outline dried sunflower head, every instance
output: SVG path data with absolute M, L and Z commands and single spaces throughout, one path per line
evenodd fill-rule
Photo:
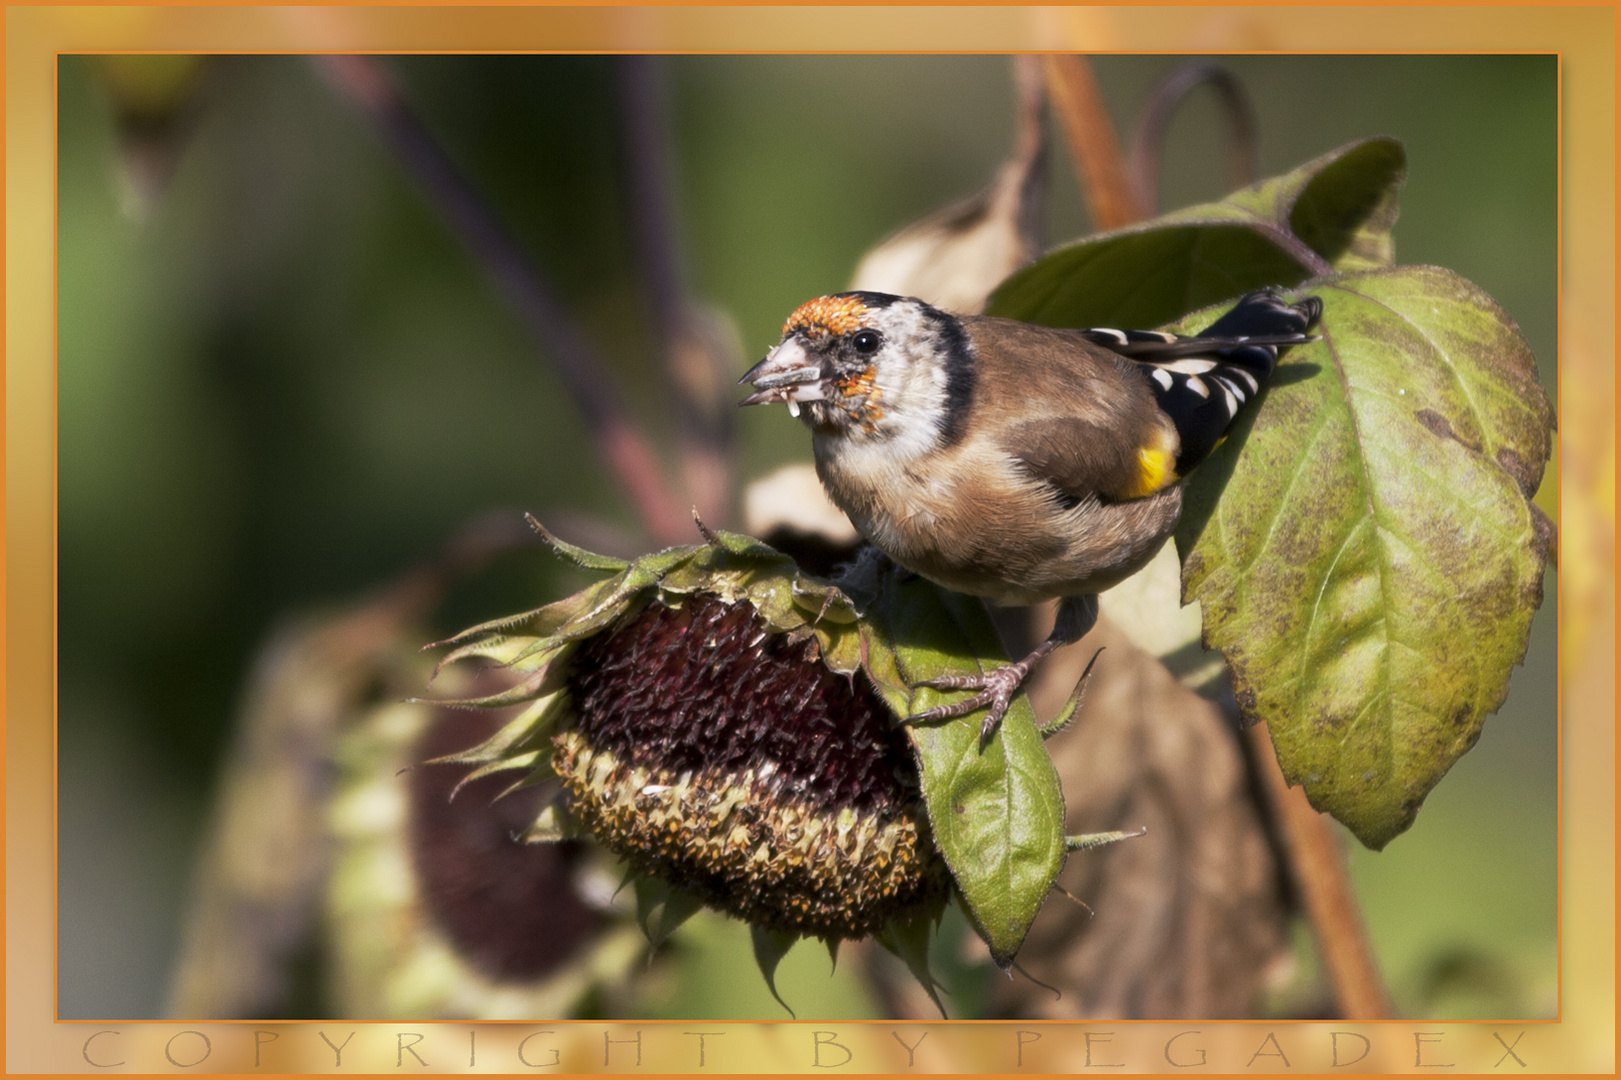
M 830 944 L 871 934 L 903 958 L 932 994 L 926 959 L 929 935 L 954 888 L 997 959 L 1008 964 L 1064 858 L 1061 797 L 1028 706 L 1021 698 L 990 747 L 978 746 L 976 718 L 927 727 L 901 725 L 937 693 L 914 683 L 1000 654 L 980 605 L 866 559 L 834 583 L 803 575 L 790 558 L 744 535 L 706 533 L 709 543 L 663 551 L 628 563 L 593 555 L 546 536 L 560 555 L 611 577 L 564 600 L 457 634 L 444 664 L 481 657 L 505 668 L 516 682 L 501 692 L 456 703 L 481 707 L 525 706 L 517 717 L 477 747 L 439 759 L 473 766 L 464 783 L 515 770 L 512 790 L 550 782 L 559 792 L 536 816 L 525 836 L 536 843 L 592 836 L 627 863 L 645 931 L 656 942 L 703 904 L 750 922 L 762 971 L 769 983 L 776 961 L 796 939 L 812 935 Z
M 647 980 L 642 936 L 622 904 L 610 900 L 619 875 L 594 844 L 526 846 L 512 840 L 539 812 L 539 789 L 498 800 L 503 777 L 469 785 L 453 803 L 447 796 L 466 769 L 412 767 L 485 738 L 507 718 L 502 712 L 455 710 L 400 700 L 428 679 L 418 620 L 436 593 L 414 574 L 350 607 L 287 621 L 266 643 L 256 660 L 202 851 L 167 1012 L 172 1018 L 215 1019 L 297 1015 L 381 1019 L 510 1019 L 626 1012 Z M 460 670 L 447 673 L 448 692 L 466 696 L 498 689 L 505 673 L 489 672 L 478 682 Z
M 616 879 L 578 843 L 535 847 L 511 842 L 539 812 L 539 790 L 496 799 L 505 785 L 499 776 L 465 785 L 454 801 L 448 797 L 461 776 L 454 768 L 412 767 L 489 735 L 496 716 L 395 701 L 360 711 L 346 722 L 332 753 L 335 787 L 324 813 L 332 860 L 325 888 L 325 969 L 332 1008 L 340 1015 L 368 1018 L 420 1017 L 498 1019 L 575 1015 L 595 1000 L 625 1000 L 641 948 L 637 928 L 607 901 Z M 457 673 L 449 680 L 472 692 L 477 686 Z
M 879 932 L 892 914 L 945 898 L 950 878 L 931 838 L 909 743 L 866 680 L 836 673 L 821 662 L 816 637 L 776 631 L 745 597 L 730 602 L 709 591 L 682 597 L 654 597 L 608 632 L 586 641 L 574 654 L 568 679 L 574 726 L 554 735 L 552 765 L 568 794 L 568 807 L 583 825 L 638 872 L 652 874 L 757 927 L 833 940 Z

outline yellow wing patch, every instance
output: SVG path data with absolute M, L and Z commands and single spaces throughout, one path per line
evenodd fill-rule
M 1175 456 L 1170 450 L 1157 446 L 1140 448 L 1138 452 L 1138 472 L 1135 483 L 1124 492 L 1126 498 L 1139 498 L 1152 494 L 1179 479 L 1174 470 Z
M 852 296 L 824 296 L 804 303 L 792 313 L 784 325 L 783 334 L 798 330 L 814 337 L 828 334 L 843 335 L 854 331 L 864 325 L 867 306 L 860 298 Z

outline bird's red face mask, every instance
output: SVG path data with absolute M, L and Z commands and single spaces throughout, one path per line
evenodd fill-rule
M 808 419 L 817 426 L 872 425 L 882 414 L 879 408 L 874 359 L 884 343 L 883 335 L 872 325 L 873 307 L 863 294 L 843 294 L 821 297 L 801 305 L 786 321 L 781 342 L 739 380 L 755 389 L 740 405 L 786 403 L 792 416 L 799 416 L 802 404 L 808 407 Z

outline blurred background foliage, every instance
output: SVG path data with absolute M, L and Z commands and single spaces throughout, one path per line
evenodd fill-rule
M 570 515 L 593 514 L 634 542 L 636 526 L 544 357 L 372 128 L 300 58 L 63 57 L 59 71 L 59 1015 L 68 1018 L 159 1016 L 182 926 L 186 889 L 215 774 L 256 648 L 290 613 L 345 604 L 433 554 L 467 520 L 494 510 L 530 510 L 566 534 Z M 1004 57 L 683 57 L 665 61 L 677 212 L 691 290 L 734 320 L 747 360 L 761 355 L 798 302 L 844 286 L 861 255 L 888 232 L 984 185 L 1012 142 L 1013 89 Z M 1256 102 L 1262 177 L 1365 135 L 1400 137 L 1410 160 L 1396 234 L 1397 262 L 1443 264 L 1485 288 L 1518 320 L 1554 388 L 1557 326 L 1558 72 L 1556 56 L 1223 57 Z M 1529 653 L 1503 710 L 1429 800 L 1415 828 L 1378 855 L 1353 847 L 1351 864 L 1383 968 L 1401 1014 L 1441 1018 L 1547 1016 L 1556 1010 L 1557 844 L 1556 581 L 1552 571 Z M 613 58 L 577 56 L 414 56 L 389 59 L 412 107 L 554 286 L 656 438 L 672 432 L 647 297 L 629 237 Z M 669 1016 L 779 1016 L 752 966 L 743 927 L 716 919 L 691 924 L 692 968 L 663 990 Z M 1230 188 L 1219 112 L 1196 93 L 1171 125 L 1161 180 L 1161 209 L 1217 198 Z M 566 586 L 556 559 L 535 549 L 510 555 L 462 586 L 439 613 L 439 633 L 535 604 Z M 738 415 L 741 477 L 810 458 L 802 430 L 779 409 Z M 825 953 L 800 947 L 778 972 L 802 1016 L 859 1015 L 874 1004 L 827 981 Z M 1120 130 L 1180 56 L 1098 56 L 1093 67 Z M 1046 242 L 1061 242 L 1090 230 L 1065 153 L 1054 153 Z

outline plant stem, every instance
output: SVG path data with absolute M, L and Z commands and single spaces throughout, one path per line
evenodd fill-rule
M 1139 204 L 1152 214 L 1157 206 L 1159 167 L 1170 122 L 1187 95 L 1201 85 L 1210 84 L 1227 117 L 1229 132 L 1228 154 L 1230 171 L 1236 188 L 1253 183 L 1258 172 L 1258 149 L 1255 110 L 1240 80 L 1225 68 L 1212 61 L 1190 61 L 1178 67 L 1156 85 L 1139 115 L 1132 140 L 1130 169 Z
M 651 535 L 667 544 L 691 537 L 690 515 L 670 493 L 650 443 L 605 375 L 606 369 L 541 275 L 430 133 L 412 113 L 387 67 L 367 55 L 322 55 L 313 60 L 328 82 L 372 121 L 452 231 L 463 241 L 547 356 L 589 430 L 601 457 Z
M 1062 124 L 1095 231 L 1114 229 L 1142 219 L 1148 214 L 1132 187 L 1117 134 L 1106 110 L 1093 73 L 1083 57 L 1065 54 L 1043 57 L 1049 94 Z
M 667 99 L 663 60 L 655 56 L 622 56 L 615 60 L 621 106 L 625 182 L 633 246 L 653 312 L 654 331 L 662 357 L 666 396 L 674 403 L 683 481 L 701 516 L 714 525 L 728 525 L 733 515 L 733 357 L 717 347 L 716 335 L 705 332 L 702 316 L 688 286 L 675 197 L 676 186 L 671 159 Z
M 1288 786 L 1279 767 L 1267 727 L 1263 722 L 1250 727 L 1245 735 L 1285 846 L 1293 880 L 1302 898 L 1342 1020 L 1374 1020 L 1391 1018 L 1392 1011 L 1348 874 L 1344 852 L 1330 819 L 1311 807 L 1302 788 Z

